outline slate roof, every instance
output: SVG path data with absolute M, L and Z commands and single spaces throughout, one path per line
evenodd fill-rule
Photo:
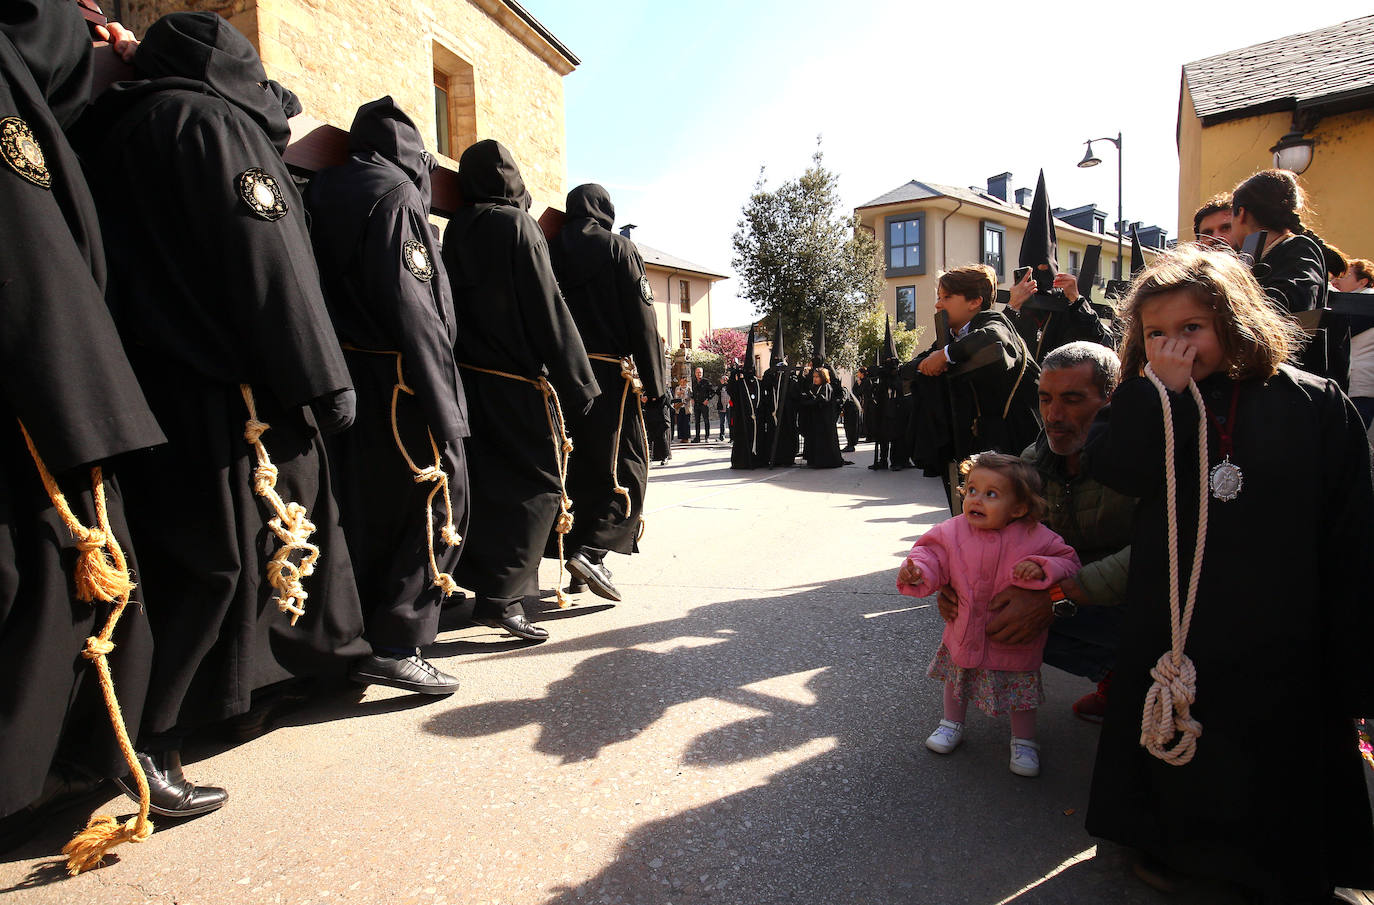
M 1026 206 L 1003 200 L 987 192 L 972 188 L 964 188 L 913 180 L 857 207 L 861 209 L 944 197 L 1001 209 L 1009 213 L 1026 216 L 1029 210 Z M 1066 212 L 1060 209 L 1060 213 L 1056 213 L 1057 228 L 1080 229 L 1062 220 L 1061 214 Z M 1104 233 L 1094 233 L 1114 240 L 1116 236 L 1115 231 L 1109 230 Z M 1076 210 L 1085 210 L 1094 205 L 1088 205 Z
M 1198 117 L 1215 121 L 1258 108 L 1289 109 L 1353 92 L 1374 89 L 1374 14 L 1305 33 L 1283 37 L 1185 64 L 1183 70 Z
M 678 257 L 673 256 L 635 240 L 633 240 L 646 264 L 670 270 L 687 271 L 719 279 L 729 279 L 730 275 L 720 273 Z

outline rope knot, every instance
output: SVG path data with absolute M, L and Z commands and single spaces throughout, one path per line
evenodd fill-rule
M 571 438 L 565 438 L 562 443 L 561 447 L 562 451 L 565 455 L 570 454 L 573 450 L 573 443 Z
M 111 641 L 95 636 L 89 636 L 86 640 L 85 647 L 82 654 L 86 659 L 94 660 L 102 656 L 106 656 L 115 649 L 115 644 Z
M 569 512 L 561 512 L 557 519 L 556 528 L 557 533 L 565 535 L 571 531 L 573 524 L 573 515 Z
M 450 523 L 445 525 L 441 529 L 441 538 L 450 547 L 458 545 L 462 542 L 462 536 L 457 532 L 456 527 Z
M 456 582 L 450 574 L 445 572 L 438 572 L 433 579 L 433 585 L 441 589 L 444 597 L 450 596 L 458 590 L 458 586 Z
M 269 462 L 257 465 L 254 470 L 254 481 L 256 493 L 261 496 L 266 496 L 267 492 L 275 488 L 278 476 L 278 470 L 275 465 Z
M 270 424 L 251 418 L 245 424 L 244 438 L 250 444 L 254 444 L 258 443 L 261 437 L 266 431 L 270 429 Z
M 108 538 L 105 532 L 97 528 L 88 528 L 81 539 L 76 540 L 76 546 L 83 554 L 104 549 L 108 542 Z
M 436 463 L 419 470 L 414 473 L 414 479 L 415 483 L 419 483 L 436 482 L 447 478 L 447 475 L 440 465 Z

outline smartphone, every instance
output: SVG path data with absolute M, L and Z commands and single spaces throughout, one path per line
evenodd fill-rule
M 1032 269 L 1029 265 L 1025 267 L 1018 267 L 1013 272 L 1013 284 L 1021 282 L 1024 278 Z

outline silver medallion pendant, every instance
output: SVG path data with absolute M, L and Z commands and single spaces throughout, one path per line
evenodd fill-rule
M 1243 474 L 1240 468 L 1231 462 L 1228 456 L 1225 460 L 1212 468 L 1209 474 L 1209 482 L 1213 498 L 1224 502 L 1234 500 L 1239 494 L 1243 486 Z

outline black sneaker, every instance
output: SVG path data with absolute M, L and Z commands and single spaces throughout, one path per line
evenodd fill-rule
M 349 679 L 357 683 L 368 685 L 382 685 L 422 694 L 445 695 L 457 692 L 460 680 L 438 669 L 422 657 L 418 650 L 407 658 L 395 658 L 372 655 L 355 660 L 350 670 Z

